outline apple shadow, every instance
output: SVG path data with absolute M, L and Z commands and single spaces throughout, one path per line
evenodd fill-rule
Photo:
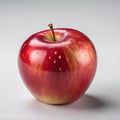
M 71 103 L 73 104 L 68 104 L 66 107 L 70 109 L 71 107 L 71 109 L 84 110 L 96 110 L 108 108 L 110 106 L 109 102 L 101 98 L 96 97 L 91 95 L 86 94 L 84 95 L 80 98 L 80 99 L 75 102 Z

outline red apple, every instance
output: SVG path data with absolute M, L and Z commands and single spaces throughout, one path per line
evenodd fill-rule
M 51 29 L 42 31 L 34 34 L 27 39 L 23 44 L 20 50 L 18 60 L 18 65 L 21 76 L 25 84 L 32 94 L 39 100 L 45 103 L 50 104 L 63 104 L 70 103 L 76 100 L 83 95 L 89 86 L 95 74 L 97 65 L 97 57 L 95 48 L 93 44 L 89 38 L 85 35 L 79 31 L 73 29 L 67 28 L 55 28 L 54 30 L 52 24 L 48 24 Z

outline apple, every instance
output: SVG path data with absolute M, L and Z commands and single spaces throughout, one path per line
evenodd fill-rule
M 93 44 L 89 38 L 86 35 L 79 31 L 74 29 L 68 28 L 53 28 L 53 24 L 49 24 L 50 29 L 41 31 L 34 34 L 29 37 L 23 44 L 20 49 L 20 51 L 18 57 L 18 66 L 20 74 L 26 86 L 35 98 L 36 98 L 40 101 L 49 104 L 65 104 L 70 103 L 75 101 L 83 95 L 88 88 L 92 81 L 95 75 L 97 64 L 97 56 L 95 48 Z

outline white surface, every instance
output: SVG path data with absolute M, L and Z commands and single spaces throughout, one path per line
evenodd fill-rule
M 118 0 L 67 0 L 51 1 L 33 0 L 7 0 L 1 0 L 0 3 L 0 120 L 51 120 L 110 120 L 120 120 L 120 97 L 119 93 L 120 89 L 120 25 L 120 1 Z M 55 27 L 68 27 L 72 28 L 77 29 L 83 32 L 92 40 L 96 47 L 98 56 L 98 67 L 96 75 L 93 82 L 84 96 L 80 99 L 72 104 L 60 106 L 56 106 L 48 105 L 41 103 L 34 99 L 27 89 L 24 85 L 20 77 L 18 72 L 17 61 L 18 52 L 20 47 L 24 41 L 26 39 L 32 34 L 39 31 L 47 28 L 47 24 L 51 22 L 53 23 Z

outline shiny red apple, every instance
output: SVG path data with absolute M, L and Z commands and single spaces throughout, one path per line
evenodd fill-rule
M 50 29 L 39 32 L 29 37 L 23 44 L 20 50 L 18 60 L 18 65 L 21 76 L 25 84 L 32 94 L 39 100 L 45 103 L 50 104 L 63 104 L 70 103 L 76 100 L 83 95 L 89 86 L 95 74 L 97 65 L 97 57 L 95 48 L 93 44 L 89 38 L 85 35 L 79 31 L 73 29 L 65 28 L 55 28 L 54 30 L 52 24 L 49 24 Z

